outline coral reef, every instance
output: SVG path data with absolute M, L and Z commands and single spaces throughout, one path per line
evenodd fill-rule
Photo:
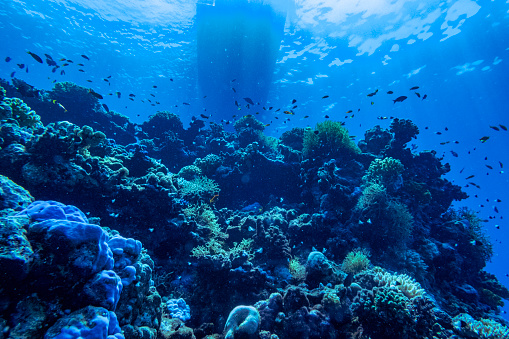
M 326 121 L 311 129 L 293 128 L 277 138 L 264 135 L 265 126 L 251 115 L 239 118 L 234 124 L 234 132 L 226 132 L 221 125 L 194 118 L 186 128 L 177 115 L 162 110 L 139 126 L 117 113 L 107 111 L 89 90 L 71 83 L 57 83 L 52 91 L 39 90 L 21 82 L 14 86 L 1 80 L 0 99 L 0 263 L 2 267 L 0 291 L 0 337 L 61 338 L 219 338 L 223 335 L 233 338 L 491 338 L 508 336 L 505 325 L 498 315 L 509 290 L 484 269 L 494 250 L 475 212 L 450 205 L 467 197 L 461 188 L 443 177 L 451 168 L 433 151 L 416 152 L 406 146 L 420 131 L 410 120 L 394 119 L 388 130 L 377 126 L 367 131 L 357 148 L 340 122 Z

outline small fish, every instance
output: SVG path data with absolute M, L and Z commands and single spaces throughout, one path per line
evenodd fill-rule
M 485 136 L 479 139 L 482 143 L 484 143 L 491 137 L 487 136 Z
M 503 163 L 499 161 L 500 168 L 503 168 Z
M 422 100 L 425 100 L 427 98 L 427 94 L 425 94 L 422 98 Z
M 84 64 L 80 63 L 77 64 L 77 65 L 82 67 L 85 66 Z
M 496 126 L 489 126 L 490 128 L 496 131 L 500 131 L 500 129 Z
M 352 113 L 354 111 L 350 110 L 345 113 L 347 114 Z
M 421 93 L 415 92 L 416 95 L 419 99 L 421 97 L 420 94 Z
M 63 70 L 61 70 L 60 75 L 65 75 L 65 71 Z
M 5 62 L 10 62 L 12 59 L 13 58 L 7 57 L 5 58 Z
M 455 157 L 458 157 L 458 153 L 455 152 L 451 150 L 451 152 L 450 150 L 451 154 Z
M 64 110 L 64 112 L 67 112 L 67 110 L 62 104 L 58 103 L 57 104 L 58 106 Z
M 17 64 L 17 66 L 21 69 L 23 69 L 25 66 L 25 64 Z
M 157 88 L 157 85 L 154 85 L 151 87 L 156 88 Z
M 330 117 L 327 115 L 324 116 L 325 119 L 329 119 Z
M 382 120 L 390 119 L 388 117 L 384 116 L 378 116 L 377 119 Z
M 66 58 L 62 58 L 58 60 L 60 61 L 63 62 L 61 61 L 66 61 Z
M 116 91 L 118 92 L 116 92 L 118 98 L 120 99 L 121 97 L 121 92 Z
M 273 108 L 274 107 L 269 107 L 269 110 L 272 110 Z
M 419 86 L 413 86 L 415 87 L 411 87 L 410 90 L 413 91 L 411 90 L 415 90 L 419 89 Z
M 474 177 L 475 177 L 475 175 L 471 175 L 467 177 L 466 180 L 470 179 Z
M 95 97 L 99 99 L 103 99 L 103 96 L 91 89 L 89 89 L 89 93 L 93 95 Z
M 201 117 L 205 119 L 208 119 L 209 117 L 209 116 L 202 114 L 200 114 L 200 118 Z
M 67 62 L 72 63 L 73 63 L 73 61 L 69 59 L 67 59 Z
M 137 95 L 133 94 L 129 94 L 129 97 L 135 97 Z
M 91 80 L 89 80 L 87 79 L 86 81 L 90 83 L 94 82 Z
M 294 109 L 295 109 L 299 106 L 296 105 L 291 108 Z
M 155 95 L 151 93 L 149 94 L 153 97 L 155 97 Z
M 234 79 L 232 80 L 230 81 L 233 82 L 234 82 L 238 79 Z
M 398 102 L 402 102 L 407 99 L 407 96 L 400 96 L 394 100 L 393 101 L 394 103 Z
M 43 60 L 37 55 L 36 54 L 29 51 L 26 52 L 33 57 L 37 62 L 42 63 L 43 63 Z
M 505 131 L 509 130 L 508 129 L 506 126 L 499 124 L 500 128 Z
M 247 98 L 242 98 L 249 104 L 254 105 L 254 103 L 250 98 L 246 97 Z
M 304 118 L 309 118 L 309 115 L 305 115 L 307 116 L 304 116 Z
M 69 63 L 64 63 L 62 66 L 64 67 L 70 65 Z
M 183 102 L 183 105 L 185 105 L 189 106 L 190 104 L 186 102 Z
M 25 70 L 27 74 L 29 71 L 28 65 Z
M 374 103 L 375 102 L 371 101 L 371 105 L 374 105 Z
M 270 123 L 268 123 L 263 126 L 266 127 L 270 126 Z
M 475 183 L 471 182 L 468 182 L 468 184 L 470 184 L 474 186 L 479 189 L 480 189 L 480 186 Z
M 366 95 L 369 97 L 371 97 L 377 94 L 378 90 L 377 88 L 375 91 L 376 92 L 373 92 Z
M 52 73 L 53 73 L 57 72 L 55 71 L 60 67 L 58 66 L 52 68 Z
M 232 87 L 233 92 L 236 93 L 236 92 L 235 88 Z
M 89 57 L 83 54 L 83 55 L 80 56 L 87 60 L 90 60 Z
M 499 213 L 499 211 L 497 207 L 495 205 L 493 208 L 496 213 Z
M 275 111 L 276 112 L 277 112 L 281 110 L 280 108 Z
M 321 98 L 323 99 L 329 98 L 329 95 L 326 95 Z
M 493 169 L 493 167 L 489 165 L 485 165 L 487 168 L 492 169 Z
M 173 82 L 173 79 L 171 78 L 170 77 L 170 81 Z
M 286 111 L 286 110 L 282 113 L 290 115 L 294 115 L 296 114 L 290 111 Z
M 297 100 L 295 99 L 293 99 L 292 102 L 292 104 L 295 104 Z
M 134 99 L 130 97 L 128 99 L 132 101 L 134 101 Z
M 387 94 L 393 94 L 395 92 L 391 91 L 388 91 Z
M 79 72 L 86 72 L 82 69 L 78 69 Z
M 107 112 L 109 112 L 110 111 L 108 106 L 107 105 L 103 103 L 102 105 Z

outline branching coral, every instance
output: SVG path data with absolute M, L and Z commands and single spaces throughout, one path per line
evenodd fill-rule
M 349 274 L 350 273 L 355 274 L 360 272 L 368 268 L 370 264 L 369 258 L 370 254 L 367 249 L 355 249 L 348 253 L 343 262 L 341 267 L 342 271 Z
M 407 298 L 411 299 L 417 297 L 421 297 L 426 293 L 419 283 L 409 276 L 405 274 L 398 275 L 389 273 L 382 270 L 375 274 L 374 279 L 378 286 L 391 287 L 395 288 L 404 294 Z
M 315 155 L 327 156 L 350 155 L 360 153 L 360 150 L 351 139 L 347 129 L 342 126 L 341 122 L 329 121 L 325 121 L 317 124 L 315 130 L 310 129 L 306 129 L 304 133 L 303 148 L 303 153 L 305 157 L 311 157 Z
M 404 170 L 404 167 L 400 161 L 390 157 L 382 159 L 376 159 L 372 161 L 363 179 L 367 183 L 377 183 L 382 185 L 391 191 L 397 190 L 402 184 L 402 178 L 401 176 Z
M 476 320 L 469 315 L 464 313 L 458 315 L 453 319 L 453 323 L 456 331 L 465 336 L 484 339 L 509 339 L 509 328 L 489 319 L 484 319 Z

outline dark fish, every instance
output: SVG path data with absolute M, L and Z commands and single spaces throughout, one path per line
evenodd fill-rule
M 46 54 L 44 54 L 46 58 L 53 60 L 51 56 L 50 55 L 45 53 Z
M 129 97 L 135 97 L 135 94 L 129 94 Z
M 235 88 L 232 88 L 232 89 L 236 94 L 236 92 Z
M 295 104 L 297 100 L 295 99 L 293 99 L 292 102 L 292 104 Z
M 487 136 L 485 136 L 479 139 L 482 143 L 484 143 L 491 137 Z
M 238 79 L 233 79 L 232 82 L 234 82 Z
M 173 82 L 173 79 L 171 78 L 170 77 L 170 81 Z
M 209 116 L 202 114 L 200 114 L 200 118 L 201 117 L 205 119 L 208 119 L 209 117 Z
M 89 93 L 93 95 L 95 97 L 99 99 L 103 99 L 103 96 L 91 89 L 89 89 Z
M 471 182 L 469 182 L 467 183 L 472 185 L 475 186 L 475 187 L 480 189 L 480 186 L 475 183 Z
M 128 99 L 132 101 L 134 101 L 134 99 L 130 97 Z
M 500 129 L 496 126 L 489 126 L 490 128 L 496 131 L 500 131 Z
M 419 86 L 415 86 L 411 88 L 409 89 L 411 90 L 415 90 L 419 89 Z
M 489 165 L 485 165 L 487 168 L 492 169 L 493 169 L 493 167 Z
M 466 180 L 470 179 L 474 177 L 475 177 L 475 175 L 471 175 L 467 177 Z
M 61 70 L 60 74 L 63 75 L 65 75 L 65 71 L 63 70 Z
M 503 168 L 503 163 L 499 161 L 500 168 Z
M 294 109 L 298 107 L 297 105 L 296 105 L 291 108 Z
M 78 71 L 82 72 L 86 72 L 82 69 L 78 69 Z
M 73 63 L 73 61 L 69 59 L 67 59 L 67 62 L 72 63 Z
M 43 60 L 37 55 L 36 54 L 29 51 L 26 52 L 33 57 L 37 62 L 42 63 L 43 63 Z
M 83 67 L 84 65 L 85 64 L 79 63 L 76 65 Z
M 28 65 L 25 70 L 27 74 L 29 71 Z
M 69 63 L 64 63 L 62 66 L 64 67 L 69 65 Z
M 393 101 L 394 103 L 398 102 L 402 102 L 407 99 L 407 96 L 400 96 L 394 100 Z
M 102 105 L 107 112 L 109 112 L 109 109 L 107 105 L 106 104 L 102 104 Z
M 509 130 L 508 129 L 506 126 L 499 124 L 500 128 L 505 131 Z
M 92 83 L 94 81 L 90 80 L 86 80 L 87 82 Z
M 57 72 L 55 71 L 60 67 L 58 66 L 52 68 L 52 73 L 53 73 Z
M 25 64 L 17 64 L 17 66 L 21 69 L 23 69 L 25 66 Z
M 87 60 L 90 60 L 88 56 L 84 55 L 82 55 L 80 56 Z
M 121 92 L 116 91 L 118 92 L 116 92 L 118 98 L 121 98 Z
M 189 106 L 190 104 L 186 102 L 183 102 L 183 105 L 185 105 Z
M 235 101 L 235 104 L 238 108 L 239 106 L 239 105 L 237 101 Z
M 496 213 L 499 213 L 499 211 L 497 207 L 495 205 L 494 208 L 493 208 Z
M 110 79 L 112 76 L 110 75 L 106 78 Z
M 324 116 L 325 119 L 329 119 L 330 117 L 327 115 Z
M 48 58 L 46 58 L 46 62 L 48 66 L 57 66 L 56 62 L 52 59 Z
M 157 86 L 155 85 L 151 86 L 154 88 L 157 88 Z
M 323 99 L 329 98 L 329 95 L 326 95 L 321 98 Z
M 247 98 L 242 98 L 249 104 L 254 105 L 254 103 L 250 98 L 246 97 Z
M 373 92 L 366 95 L 369 97 L 371 97 L 377 94 L 378 90 L 377 88 L 375 91 L 376 92 Z
M 290 111 L 286 111 L 286 110 L 282 113 L 290 115 L 294 115 L 296 114 Z
M 388 91 L 387 94 L 393 94 L 395 92 L 391 91 Z
M 352 284 L 353 280 L 353 273 L 349 273 L 346 277 L 344 281 L 343 282 L 344 287 L 348 287 Z
M 151 93 L 149 94 L 153 97 L 155 97 L 155 95 Z
M 5 62 L 10 62 L 12 59 L 13 58 L 7 57 L 5 58 Z
M 427 94 L 425 94 L 422 98 L 422 100 L 426 99 L 427 98 Z
M 421 97 L 419 93 L 417 92 L 414 93 L 417 95 L 418 99 L 419 98 Z
M 451 150 L 451 152 L 450 150 L 451 154 L 455 157 L 458 157 L 458 154 L 455 152 Z
M 65 61 L 66 59 L 65 58 L 61 58 L 61 59 L 58 60 L 60 61 Z
M 275 111 L 276 112 L 277 112 L 281 110 L 280 108 Z
M 272 110 L 273 108 L 274 107 L 269 107 L 269 110 Z

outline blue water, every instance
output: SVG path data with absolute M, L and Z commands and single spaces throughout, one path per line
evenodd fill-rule
M 509 165 L 509 132 L 496 131 L 489 126 L 509 125 L 509 3 L 505 1 L 404 1 L 303 0 L 275 2 L 219 0 L 214 1 L 156 0 L 107 1 L 97 0 L 3 0 L 0 9 L 0 77 L 9 79 L 11 73 L 39 88 L 51 89 L 54 81 L 72 81 L 102 94 L 108 107 L 140 123 L 159 110 L 169 110 L 180 115 L 185 125 L 194 116 L 205 114 L 215 121 L 232 120 L 233 115 L 257 114 L 257 118 L 268 125 L 265 134 L 277 136 L 293 127 L 313 126 L 326 118 L 345 121 L 350 133 L 361 139 L 365 130 L 377 124 L 387 128 L 391 122 L 380 117 L 409 118 L 419 126 L 421 133 L 415 143 L 416 150 L 435 149 L 452 167 L 446 178 L 463 187 L 471 180 L 482 188 L 471 186 L 463 188 L 471 197 L 457 204 L 479 211 L 494 245 L 495 255 L 487 268 L 509 287 L 507 266 L 509 226 L 504 218 L 509 208 L 509 182 L 506 170 Z M 27 54 L 28 50 L 42 56 L 46 53 L 55 59 L 66 58 L 75 62 L 65 68 L 65 75 L 51 72 L 51 67 L 39 64 Z M 404 102 L 392 103 L 395 97 L 408 96 Z M 18 68 L 17 63 L 24 63 L 30 71 Z M 255 104 L 248 107 L 245 98 L 250 98 Z M 484 144 L 479 139 L 485 135 L 490 137 Z M 292 115 L 282 113 L 294 107 Z M 108 93 L 122 92 L 121 98 Z M 3 61 L 7 55 L 13 59 L 8 63 Z M 129 100 L 129 94 L 135 94 L 134 101 Z M 408 90 L 414 86 L 420 86 L 416 91 Z M 379 89 L 375 96 L 366 96 Z

